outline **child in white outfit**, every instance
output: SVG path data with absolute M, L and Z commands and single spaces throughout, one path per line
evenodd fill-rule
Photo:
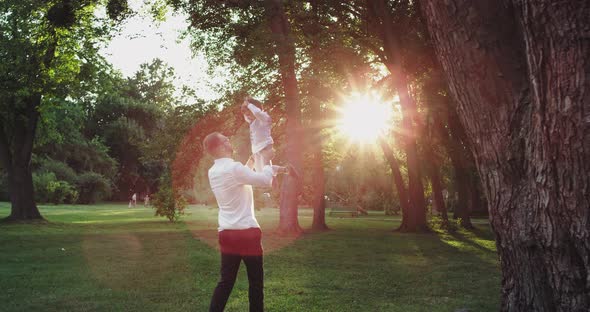
M 244 101 L 241 107 L 242 114 L 244 115 L 245 120 L 249 123 L 252 152 L 253 154 L 247 165 L 252 168 L 252 165 L 257 172 L 262 172 L 262 168 L 266 165 L 270 165 L 272 167 L 274 175 L 281 173 L 294 173 L 292 166 L 287 167 L 272 165 L 272 160 L 274 157 L 273 140 L 271 136 L 271 131 L 272 121 L 270 115 L 255 105 L 256 104 L 261 105 L 260 102 L 248 96 Z

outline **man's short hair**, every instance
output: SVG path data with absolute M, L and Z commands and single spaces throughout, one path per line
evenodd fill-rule
M 217 147 L 219 147 L 222 143 L 221 137 L 221 133 L 217 132 L 214 132 L 209 134 L 204 138 L 203 143 L 203 147 L 205 151 L 211 155 L 213 155 L 213 153 Z

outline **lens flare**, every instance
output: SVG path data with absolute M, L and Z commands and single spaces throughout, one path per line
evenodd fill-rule
M 354 94 L 346 99 L 345 104 L 339 109 L 340 113 L 340 117 L 337 122 L 337 127 L 340 132 L 353 141 L 363 144 L 372 143 L 376 141 L 379 136 L 385 134 L 387 130 L 391 127 L 392 113 L 392 106 L 382 100 L 380 96 L 374 93 L 368 93 L 366 94 Z

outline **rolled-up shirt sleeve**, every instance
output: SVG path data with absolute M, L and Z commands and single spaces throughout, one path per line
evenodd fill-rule
M 273 169 L 269 166 L 264 166 L 262 172 L 256 172 L 243 165 L 238 163 L 238 164 L 234 166 L 233 171 L 234 176 L 237 182 L 242 184 L 255 186 L 260 187 L 269 187 L 272 185 L 273 173 Z

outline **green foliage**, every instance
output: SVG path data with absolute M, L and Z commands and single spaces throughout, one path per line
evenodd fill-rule
M 337 144 L 331 145 L 332 142 L 328 141 L 329 145 L 326 146 L 332 153 L 329 165 L 326 169 L 326 193 L 332 202 L 341 205 L 354 206 L 358 205 L 367 210 L 385 211 L 389 215 L 399 214 L 400 205 L 391 176 L 390 170 L 379 150 L 367 148 L 363 149 Z M 338 165 L 331 164 L 332 162 Z
M 167 184 L 165 185 L 161 185 L 159 190 L 152 198 L 152 203 L 155 210 L 155 216 L 166 217 L 170 222 L 174 222 L 179 220 L 180 216 L 184 215 L 184 212 L 187 204 L 187 200 L 183 196 L 179 190 L 176 190 Z
M 3 152 L 2 166 L 7 168 L 28 165 L 34 152 L 72 165 L 68 158 L 57 153 L 68 150 L 69 145 L 83 145 L 85 141 L 80 133 L 82 111 L 76 101 L 90 94 L 93 90 L 83 88 L 96 75 L 92 64 L 101 59 L 98 52 L 100 44 L 110 29 L 110 23 L 94 11 L 105 2 L 101 0 L 80 1 L 66 0 L 39 1 L 33 0 L 2 0 L 0 4 L 0 79 L 0 148 Z M 31 177 L 31 171 L 12 171 L 19 174 L 13 181 L 26 181 L 30 178 L 34 178 L 37 201 L 60 203 L 76 201 L 78 193 L 74 188 L 75 173 L 64 165 L 58 168 L 53 164 Z M 59 175 L 68 181 L 59 180 L 52 171 L 57 171 Z M 78 148 L 69 153 L 81 153 Z
M 47 18 L 50 22 L 52 24 L 56 27 L 68 28 L 74 25 L 75 21 L 75 13 L 74 8 L 71 1 L 60 1 L 55 4 L 48 10 L 47 14 Z
M 129 8 L 128 1 L 126 0 L 108 0 L 107 5 L 107 13 L 112 20 L 121 21 L 131 13 L 131 11 Z
M 78 193 L 72 185 L 65 181 L 58 180 L 53 172 L 42 172 L 33 174 L 33 184 L 35 192 L 35 199 L 37 202 L 58 204 L 67 203 L 75 203 L 78 198 Z
M 85 136 L 99 137 L 108 148 L 108 155 L 117 160 L 119 167 L 115 182 L 116 189 L 114 195 L 116 199 L 128 198 L 130 190 L 142 192 L 147 189 L 152 191 L 157 189 L 160 177 L 164 175 L 167 167 L 173 161 L 178 144 L 186 132 L 199 116 L 198 114 L 204 106 L 203 102 L 192 103 L 193 99 L 176 95 L 177 89 L 173 82 L 175 77 L 173 69 L 158 59 L 142 65 L 139 71 L 132 77 L 128 79 L 112 77 L 111 84 L 97 96 L 87 108 L 88 117 L 85 123 Z M 183 91 L 190 93 L 190 88 L 184 87 Z
M 78 176 L 77 182 L 77 186 L 79 191 L 79 202 L 85 204 L 95 203 L 103 200 L 109 198 L 112 190 L 111 185 L 109 180 L 103 176 L 97 173 L 93 172 L 84 172 Z
M 41 165 L 39 171 L 53 173 L 58 180 L 66 181 L 70 184 L 74 185 L 77 181 L 77 175 L 75 171 L 69 166 L 63 162 L 54 160 L 50 158 L 48 158 L 41 161 Z

